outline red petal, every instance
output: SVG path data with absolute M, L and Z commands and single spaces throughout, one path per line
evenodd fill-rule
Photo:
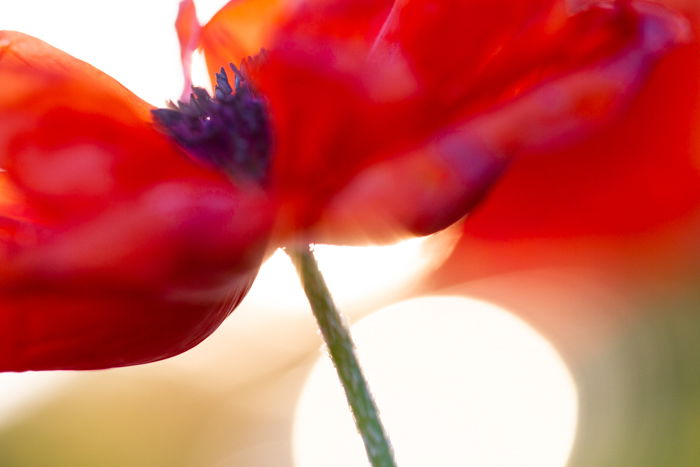
M 5 371 L 68 369 L 95 369 L 151 362 L 173 356 L 191 348 L 210 334 L 240 301 L 249 287 L 242 276 L 237 283 L 231 283 L 230 297 L 213 308 L 207 309 L 197 302 L 174 301 L 170 302 L 162 297 L 131 290 L 113 290 L 111 295 L 104 290 L 54 290 L 46 288 L 39 295 L 33 287 L 4 293 L 0 297 L 0 306 L 12 312 L 0 314 L 0 330 L 2 336 L 0 368 Z
M 195 5 L 193 0 L 181 0 L 176 21 L 176 29 L 180 46 L 181 60 L 184 78 L 184 85 L 181 100 L 186 101 L 190 96 L 192 83 L 191 76 L 191 67 L 192 55 L 194 51 L 198 46 L 201 29 L 197 16 Z
M 0 206 L 4 209 L 0 227 L 0 370 L 75 368 L 96 368 L 148 362 L 182 352 L 211 333 L 244 295 L 262 258 L 271 216 L 264 197 L 256 190 L 238 188 L 223 176 L 193 163 L 152 126 L 148 106 L 107 76 L 93 68 L 26 35 L 0 32 L 0 82 L 0 163 L 4 169 Z
M 459 247 L 438 275 L 437 282 L 443 285 L 459 283 L 478 277 L 509 271 L 560 265 L 593 265 L 602 270 L 624 272 L 626 280 L 641 277 L 665 284 L 673 280 L 674 274 L 687 274 L 688 270 L 697 271 L 698 250 L 697 246 L 700 199 L 700 134 L 700 45 L 695 37 L 693 43 L 674 50 L 662 59 L 623 119 L 610 126 L 594 138 L 575 146 L 537 158 L 519 160 L 475 213 L 467 219 Z
M 118 199 L 130 197 L 158 182 L 170 179 L 195 179 L 205 183 L 229 184 L 225 177 L 193 163 L 163 135 L 154 129 L 150 115 L 151 107 L 110 78 L 92 67 L 35 39 L 18 33 L 2 32 L 0 36 L 0 71 L 3 87 L 0 97 L 0 166 L 8 172 L 9 179 L 21 190 L 34 217 L 49 221 L 101 209 Z
M 261 50 L 267 46 L 277 24 L 284 12 L 285 4 L 284 0 L 231 0 L 202 28 L 199 45 L 204 51 L 209 72 L 212 79 L 222 66 L 226 68 L 230 62 L 238 66 L 244 58 L 258 54 Z
M 291 48 L 283 49 L 287 55 L 273 51 L 268 66 L 261 71 L 260 82 L 270 101 L 278 146 L 275 158 L 276 182 L 284 200 L 288 222 L 298 221 L 303 227 L 323 216 L 313 239 L 335 242 L 387 241 L 408 233 L 429 233 L 451 224 L 473 207 L 513 157 L 552 151 L 585 138 L 611 122 L 634 96 L 661 56 L 686 39 L 688 31 L 684 22 L 661 8 L 641 5 L 639 11 L 599 8 L 576 15 L 560 27 L 555 46 L 541 47 L 534 56 L 540 63 L 532 70 L 520 71 L 502 83 L 501 97 L 491 92 L 490 106 L 481 105 L 476 113 L 472 102 L 466 102 L 448 118 L 429 111 L 414 113 L 422 107 L 421 99 L 402 99 L 396 103 L 379 100 L 365 87 L 336 67 L 337 63 L 312 54 L 295 53 Z M 574 60 L 560 54 L 567 49 L 586 53 Z
M 513 60 L 522 60 L 515 51 L 526 51 L 539 53 L 546 40 L 532 38 L 533 33 L 540 37 L 556 31 L 567 18 L 563 3 L 558 0 L 440 0 L 397 0 L 376 42 L 374 52 L 391 59 L 403 61 L 412 72 L 419 88 L 430 94 L 433 106 L 451 105 L 479 82 L 489 81 L 495 77 L 489 70 L 495 62 L 504 61 L 509 63 L 508 70 L 511 77 L 515 74 L 512 65 Z
M 325 208 L 322 219 L 312 230 L 313 241 L 324 243 L 354 244 L 373 243 L 390 243 L 412 235 L 424 235 L 443 229 L 457 220 L 480 201 L 508 164 L 508 159 L 484 146 L 478 135 L 471 132 L 469 125 L 454 129 L 419 148 L 393 159 L 370 166 L 357 175 Z
M 79 225 L 47 231 L 27 228 L 13 228 L 12 235 L 2 243 L 0 287 L 0 369 L 11 370 L 72 368 L 76 369 L 97 368 L 149 362 L 177 354 L 194 345 L 215 330 L 245 294 L 257 270 L 264 248 L 265 223 L 259 205 L 232 197 L 230 193 L 210 187 L 173 185 L 158 185 L 130 203 L 119 203 L 94 218 L 87 219 Z

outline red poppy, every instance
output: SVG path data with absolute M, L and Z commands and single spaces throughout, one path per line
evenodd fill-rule
M 415 0 L 346 2 L 330 0 L 303 1 L 291 11 L 269 0 L 256 2 L 232 1 L 203 28 L 190 27 L 189 44 L 200 43 L 211 72 L 263 46 L 269 50 L 265 60 L 254 73 L 254 81 L 268 103 L 272 120 L 275 149 L 271 171 L 271 192 L 281 205 L 280 229 L 286 232 L 313 231 L 309 238 L 337 243 L 389 240 L 408 233 L 427 234 L 451 224 L 477 203 L 515 156 L 524 157 L 572 145 L 616 119 L 641 87 L 659 59 L 689 37 L 686 23 L 663 8 L 646 3 L 596 2 L 574 14 L 560 1 Z M 284 19 L 275 31 L 256 26 L 255 17 L 246 16 L 246 28 L 256 30 L 261 42 L 243 44 L 236 12 L 246 4 L 266 4 L 261 24 L 271 16 Z
M 461 238 L 452 254 L 426 285 L 422 292 L 439 290 L 468 291 L 519 311 L 571 356 L 591 351 L 598 356 L 601 342 L 611 338 L 610 328 L 630 329 L 631 311 L 637 320 L 653 310 L 668 312 L 687 290 L 696 290 L 700 260 L 700 63 L 700 4 L 691 0 L 664 0 L 664 4 L 680 9 L 693 29 L 691 40 L 667 54 L 655 68 L 625 112 L 603 130 L 576 144 L 543 153 L 538 157 L 515 161 L 487 198 L 461 227 Z M 565 296 L 561 301 L 550 297 Z
M 545 267 L 583 266 L 617 272 L 627 282 L 633 278 L 659 283 L 689 274 L 697 268 L 700 251 L 696 246 L 700 221 L 700 86 L 700 9 L 696 3 L 683 0 L 665 0 L 684 11 L 694 29 L 691 40 L 667 54 L 657 65 L 634 100 L 622 115 L 603 130 L 577 144 L 544 152 L 537 158 L 522 158 L 513 164 L 487 199 L 463 226 L 463 236 L 456 250 L 436 279 L 436 286 L 444 286 L 504 272 Z
M 109 367 L 153 361 L 177 354 L 198 343 L 215 329 L 245 294 L 262 259 L 271 218 L 260 191 L 236 186 L 221 174 L 194 163 L 151 124 L 150 107 L 110 78 L 95 69 L 29 36 L 5 31 L 0 36 L 0 155 L 3 211 L 0 220 L 0 369 L 9 370 Z
M 660 62 L 689 38 L 685 21 L 667 10 L 647 3 L 597 3 L 573 13 L 561 1 L 427 0 L 373 1 L 307 0 L 292 7 L 275 0 L 232 1 L 203 28 L 197 24 L 192 1 L 183 1 L 178 23 L 185 67 L 193 47 L 201 45 L 213 72 L 266 46 L 265 57 L 248 61 L 233 86 L 220 74 L 215 97 L 196 90 L 192 101 L 154 113 L 160 132 L 152 124 L 148 106 L 103 74 L 36 40 L 14 32 L 0 35 L 0 162 L 4 170 L 0 287 L 0 369 L 94 368 L 150 362 L 183 351 L 207 336 L 240 300 L 257 269 L 270 234 L 272 247 L 297 240 L 348 243 L 391 240 L 398 235 L 432 233 L 468 213 L 515 157 L 527 158 L 565 148 L 596 135 L 619 118 Z

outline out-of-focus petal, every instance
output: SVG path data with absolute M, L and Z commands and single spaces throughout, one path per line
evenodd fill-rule
M 99 115 L 107 115 L 119 120 L 123 118 L 131 119 L 136 118 L 147 120 L 150 107 L 147 103 L 134 95 L 115 80 L 86 63 L 75 58 L 33 37 L 15 31 L 0 31 L 0 69 L 9 76 L 3 82 L 0 104 L 4 107 L 12 106 L 19 107 L 21 100 L 27 98 L 34 88 L 40 87 L 42 82 L 50 81 L 58 85 L 71 85 L 75 88 L 83 86 L 87 96 L 82 99 L 77 91 L 68 97 L 56 96 L 56 99 L 62 99 L 66 101 L 70 98 L 77 108 L 90 104 L 92 92 L 99 92 L 103 99 L 99 104 L 92 103 L 91 111 Z M 43 105 L 38 97 L 31 104 L 39 106 Z M 101 104 L 115 104 L 115 109 Z M 53 105 L 50 100 L 45 106 Z M 24 73 L 23 80 L 19 77 Z
M 572 147 L 517 161 L 486 200 L 465 222 L 463 239 L 438 276 L 437 282 L 446 285 L 507 271 L 548 266 L 602 265 L 608 270 L 623 270 L 628 277 L 641 275 L 658 282 L 697 265 L 699 253 L 697 245 L 700 193 L 700 141 L 697 130 L 700 126 L 700 47 L 696 37 L 692 42 L 669 52 L 660 61 L 644 84 L 641 93 L 621 119 L 591 139 Z
M 644 6 L 628 20 L 633 22 L 630 35 L 624 39 L 625 47 L 619 47 L 620 39 L 614 37 L 612 53 L 597 60 L 565 69 L 490 110 L 473 115 L 468 111 L 464 120 L 435 132 L 414 148 L 363 169 L 324 209 L 323 217 L 316 230 L 323 240 L 346 242 L 354 238 L 358 241 L 389 241 L 408 234 L 425 234 L 443 228 L 456 221 L 476 204 L 513 158 L 543 154 L 584 139 L 613 121 L 636 95 L 649 73 L 663 56 L 688 38 L 688 29 L 684 22 L 661 8 Z M 584 19 L 598 20 L 590 15 Z
M 195 5 L 193 0 L 181 0 L 175 25 L 180 47 L 181 62 L 183 70 L 184 84 L 181 100 L 187 100 L 191 91 L 192 82 L 191 75 L 191 71 L 192 57 L 193 53 L 198 46 L 201 26 L 198 20 Z
M 150 362 L 182 352 L 211 333 L 246 292 L 264 255 L 271 214 L 264 195 L 258 190 L 236 186 L 227 177 L 197 164 L 152 126 L 148 106 L 110 78 L 95 69 L 35 39 L 18 33 L 0 32 L 0 80 L 4 85 L 0 92 L 0 207 L 0 355 L 0 370 L 95 368 Z
M 133 196 L 154 183 L 170 179 L 190 179 L 208 183 L 228 184 L 225 176 L 194 163 L 153 127 L 150 118 L 151 107 L 110 78 L 92 67 L 33 38 L 18 33 L 4 32 L 0 34 L 0 69 L 3 85 L 0 97 L 0 167 L 6 171 L 7 177 L 24 194 L 27 207 L 33 210 L 33 216 L 49 220 L 100 210 L 119 199 Z
M 389 16 L 394 0 L 358 0 L 353 2 L 342 0 L 305 0 L 297 3 L 296 8 L 291 9 L 278 26 L 277 34 L 273 37 L 276 46 L 288 47 L 295 46 L 303 48 L 314 47 L 318 49 L 331 51 L 350 46 L 366 55 L 372 50 Z
M 434 106 L 442 107 L 448 104 L 455 104 L 478 83 L 494 78 L 491 68 L 495 62 L 516 63 L 522 61 L 517 52 L 529 51 L 539 53 L 548 39 L 553 43 L 550 36 L 555 34 L 567 17 L 563 2 L 556 0 L 533 0 L 529 1 L 509 0 L 449 0 L 437 2 L 429 0 L 397 0 L 375 43 L 373 52 L 384 60 L 400 58 L 412 72 L 419 88 L 430 94 Z M 513 76 L 515 70 L 509 69 L 505 72 Z
M 265 245 L 264 217 L 256 204 L 232 197 L 230 193 L 199 186 L 173 185 L 158 185 L 130 203 L 118 203 L 110 209 L 77 225 L 49 229 L 28 225 L 16 226 L 0 244 L 2 267 L 0 271 L 0 369 L 5 370 L 50 369 L 88 369 L 144 363 L 168 357 L 188 349 L 213 332 L 245 294 L 257 271 Z
M 500 176 L 509 163 L 509 158 L 486 147 L 467 125 L 451 130 L 420 147 L 393 159 L 378 163 L 364 169 L 325 207 L 321 220 L 311 230 L 310 236 L 315 242 L 347 244 L 391 243 L 411 235 L 424 235 L 443 229 L 463 216 L 465 212 L 477 204 Z
M 199 45 L 204 52 L 208 69 L 212 79 L 221 67 L 227 67 L 229 63 L 238 65 L 244 58 L 258 54 L 262 49 L 269 45 L 269 41 L 287 6 L 285 0 L 231 0 L 202 28 Z

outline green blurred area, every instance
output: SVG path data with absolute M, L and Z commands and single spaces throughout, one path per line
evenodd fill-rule
M 700 294 L 692 289 L 685 292 L 659 296 L 639 305 L 640 315 L 631 317 L 626 325 L 587 359 L 573 363 L 580 396 L 579 435 L 569 467 L 697 467 L 700 463 Z
M 124 369 L 78 375 L 63 391 L 0 431 L 0 466 L 9 467 L 127 467 L 276 466 L 283 467 L 292 465 L 290 441 L 293 412 L 298 393 L 309 366 L 302 364 L 237 388 L 228 395 L 172 378 L 167 372 Z

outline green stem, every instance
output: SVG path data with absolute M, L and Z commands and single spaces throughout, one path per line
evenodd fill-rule
M 355 349 L 348 329 L 334 303 L 316 262 L 310 246 L 298 249 L 290 248 L 285 249 L 295 266 L 308 299 L 346 394 L 347 399 L 355 419 L 356 426 L 363 440 L 368 457 L 373 467 L 395 467 L 392 449 L 382 426 L 377 409 L 355 354 Z

